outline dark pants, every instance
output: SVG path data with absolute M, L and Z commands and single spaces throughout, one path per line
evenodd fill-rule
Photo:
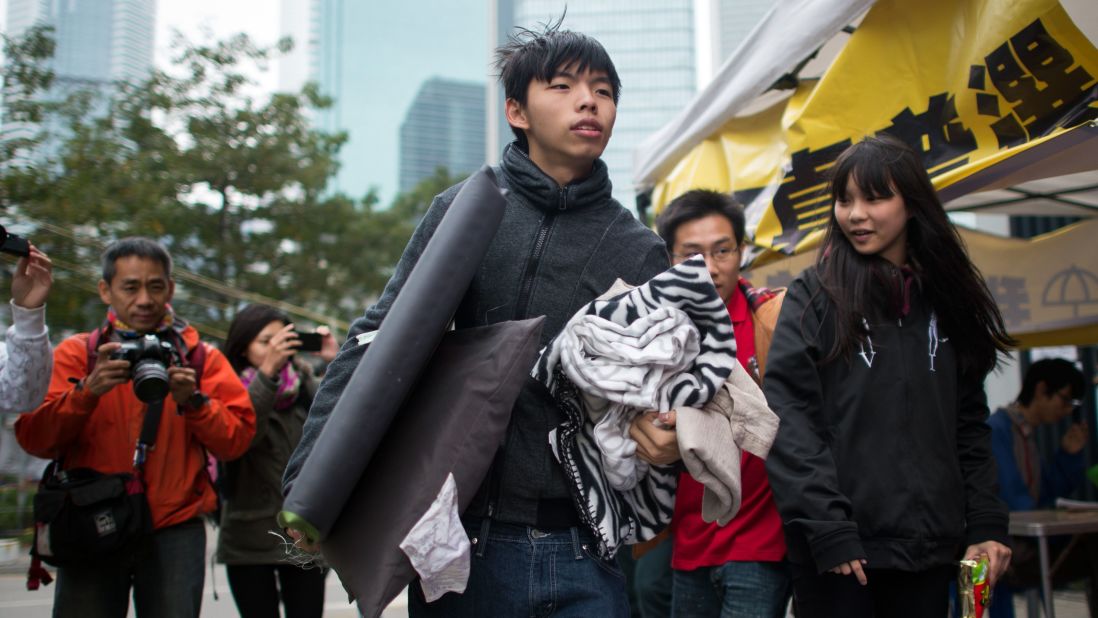
M 813 567 L 793 565 L 793 579 L 794 601 L 798 618 L 943 618 L 947 616 L 949 601 L 949 584 L 956 575 L 956 569 L 951 564 L 919 572 L 909 572 L 886 569 L 866 569 L 867 585 L 861 586 L 854 575 L 816 574 Z
M 206 533 L 202 519 L 196 518 L 186 522 L 156 531 L 131 555 L 58 568 L 53 613 L 54 618 L 126 618 L 131 588 L 137 618 L 197 618 L 200 614 L 204 581 Z
M 784 562 L 739 562 L 731 561 L 720 566 L 702 567 L 692 571 L 675 570 L 673 578 L 673 601 L 671 617 L 678 618 L 781 618 L 785 616 L 791 589 L 791 580 L 788 565 Z
M 283 564 L 279 565 L 227 565 L 226 570 L 230 589 L 242 618 L 279 618 L 279 600 L 285 608 L 285 618 L 319 618 L 323 615 L 326 570 L 319 568 L 304 569 L 294 565 Z
M 633 558 L 630 546 L 621 547 L 617 555 L 618 563 L 626 576 L 632 618 L 667 618 L 671 613 L 672 591 L 672 570 L 670 564 L 673 544 L 671 538 L 666 538 L 639 558 Z
M 467 531 L 474 542 L 469 580 L 464 594 L 447 593 L 434 602 L 427 604 L 418 581 L 409 587 L 409 616 L 413 618 L 436 617 L 458 618 L 463 617 L 527 616 L 628 618 L 629 612 L 623 573 L 615 562 L 600 559 L 595 552 L 595 542 L 588 533 L 577 528 L 543 531 L 531 527 L 486 521 L 473 524 Z

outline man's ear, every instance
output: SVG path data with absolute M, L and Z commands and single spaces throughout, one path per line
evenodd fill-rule
M 173 278 L 168 278 L 168 295 L 167 302 L 169 302 L 174 298 L 175 283 Z
M 505 112 L 508 123 L 513 127 L 524 130 L 529 129 L 530 125 L 526 110 L 523 105 L 513 98 L 508 98 L 505 103 Z
M 98 282 L 98 291 L 101 299 L 103 303 L 109 305 L 111 304 L 110 293 L 110 286 L 105 280 L 101 279 Z

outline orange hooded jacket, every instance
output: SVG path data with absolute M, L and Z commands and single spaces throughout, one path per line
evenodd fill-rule
M 215 348 L 208 345 L 199 388 L 211 401 L 200 409 L 179 415 L 174 398 L 165 399 L 155 446 L 148 454 L 144 475 L 154 528 L 158 529 L 177 524 L 217 508 L 217 497 L 206 470 L 206 456 L 203 447 L 220 459 L 234 459 L 247 452 L 255 432 L 255 415 L 249 396 L 227 359 Z M 27 452 L 38 457 L 61 460 L 63 468 L 91 468 L 104 473 L 132 472 L 134 450 L 142 425 L 146 406 L 134 395 L 131 383 L 121 384 L 99 397 L 85 390 L 76 390 L 73 382 L 88 376 L 87 344 L 89 333 L 82 333 L 64 340 L 55 350 L 52 378 L 44 403 L 34 411 L 20 415 L 15 424 L 16 439 Z M 188 351 L 199 345 L 199 333 L 188 325 L 181 335 Z

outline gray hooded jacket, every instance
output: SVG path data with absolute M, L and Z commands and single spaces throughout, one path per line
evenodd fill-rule
M 611 185 L 605 164 L 597 159 L 588 178 L 562 187 L 540 170 L 514 142 L 504 150 L 501 165 L 494 170 L 501 186 L 508 191 L 506 212 L 487 253 L 456 314 L 455 327 L 460 329 L 537 316 L 545 316 L 541 345 L 548 343 L 575 312 L 611 287 L 618 277 L 632 284 L 644 283 L 670 266 L 663 241 L 611 197 Z M 575 500 L 560 466 L 550 451 L 548 433 L 563 423 L 565 417 L 546 388 L 531 377 L 515 405 L 505 442 L 466 515 L 542 527 L 557 527 L 579 523 Z M 288 463 L 284 478 L 284 493 L 289 489 L 367 346 L 358 346 L 355 336 L 378 329 L 430 238 L 459 189 L 460 183 L 437 196 L 413 235 L 380 299 L 352 324 L 347 343 L 330 366 L 312 405 L 301 442 Z

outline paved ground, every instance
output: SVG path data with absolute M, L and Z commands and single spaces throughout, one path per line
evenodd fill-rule
M 0 616 L 7 618 L 50 618 L 52 606 L 52 588 L 48 587 L 33 592 L 25 590 L 25 575 L 29 560 L 21 556 L 15 563 L 0 564 Z M 236 618 L 238 614 L 228 589 L 224 568 L 219 565 L 215 568 L 213 576 L 207 570 L 202 613 L 203 618 Z M 326 591 L 325 618 L 353 618 L 358 615 L 353 607 L 345 602 L 346 595 L 333 573 L 328 577 Z M 1055 594 L 1057 618 L 1086 618 L 1088 614 L 1083 593 L 1074 591 L 1060 591 Z M 383 618 L 408 618 L 405 597 L 402 593 L 383 614 Z M 1015 598 L 1016 615 L 1020 618 L 1027 616 L 1024 597 Z M 210 532 L 208 552 L 212 551 L 216 532 Z M 213 594 L 215 587 L 220 598 L 214 601 Z
M 23 553 L 14 563 L 0 564 L 0 618 L 47 618 L 51 616 L 53 592 L 52 586 L 40 588 L 37 592 L 25 590 L 26 573 L 29 560 Z M 224 566 L 216 565 L 212 576 L 208 569 L 206 574 L 202 618 L 237 618 L 239 614 L 229 592 Z M 346 602 L 346 594 L 335 575 L 331 573 L 327 579 L 324 618 L 353 618 L 358 615 L 353 606 Z M 383 618 L 407 618 L 406 600 L 402 593 L 383 614 Z M 207 554 L 212 553 L 216 537 L 216 530 L 208 528 L 207 533 L 208 545 Z M 213 596 L 215 588 L 220 599 L 214 600 Z M 130 617 L 134 615 L 131 606 Z

